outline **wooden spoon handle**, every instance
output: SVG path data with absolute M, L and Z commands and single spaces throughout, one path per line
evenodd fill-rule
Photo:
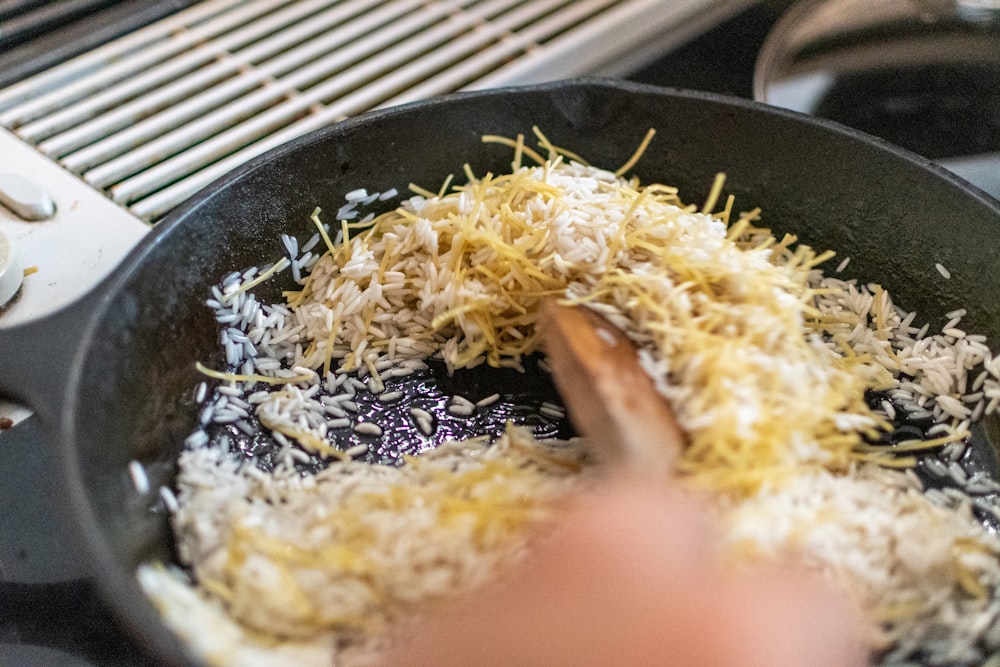
M 577 429 L 591 440 L 615 464 L 623 465 L 632 472 L 664 478 L 670 476 L 683 444 L 683 436 L 668 402 L 656 389 L 652 379 L 641 366 L 636 348 L 623 332 L 590 308 L 559 305 L 553 300 L 543 304 L 542 321 L 545 349 L 557 388 Z

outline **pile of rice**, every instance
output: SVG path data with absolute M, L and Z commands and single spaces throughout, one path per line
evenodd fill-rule
M 202 592 L 225 604 L 226 616 L 211 608 L 170 571 L 150 567 L 141 571 L 141 582 L 155 592 L 168 621 L 177 624 L 183 637 L 211 664 L 354 664 L 377 659 L 378 649 L 419 610 L 485 584 L 506 565 L 523 557 L 533 528 L 551 523 L 562 500 L 583 487 L 586 450 L 581 441 L 538 443 L 527 430 L 512 427 L 491 447 L 481 441 L 447 442 L 398 468 L 355 461 L 338 463 L 315 475 L 266 474 L 244 465 L 216 446 L 194 450 L 184 454 L 179 507 L 173 517 L 182 561 L 191 564 Z
M 936 335 L 894 304 L 885 289 L 823 274 L 818 267 L 831 257 L 757 226 L 757 211 L 733 217 L 731 199 L 715 214 L 721 180 L 701 210 L 682 204 L 673 188 L 622 177 L 634 161 L 613 174 L 553 147 L 539 135 L 545 157 L 516 141 L 511 173 L 476 177 L 466 168 L 467 184 L 417 193 L 386 214 L 361 219 L 357 209 L 395 195 L 349 192 L 335 234 L 315 215 L 316 233 L 302 245 L 286 236 L 290 256 L 275 265 L 227 275 L 208 302 L 220 323 L 227 370 L 204 370 L 218 382 L 212 392 L 200 385 L 201 423 L 181 457 L 176 491 L 160 490 L 171 513 L 184 572 L 165 566 L 143 566 L 139 578 L 176 630 L 211 664 L 349 664 L 375 658 L 394 632 L 441 600 L 469 591 L 498 575 L 552 522 L 562 501 L 591 484 L 585 442 L 540 441 L 527 430 L 513 427 L 490 447 L 480 441 L 450 442 L 393 467 L 359 462 L 393 435 L 356 405 L 362 393 L 406 414 L 433 443 L 440 417 L 404 403 L 391 384 L 438 356 L 452 371 L 486 364 L 519 368 L 539 345 L 538 305 L 552 296 L 601 311 L 640 346 L 642 362 L 673 406 L 688 439 L 675 483 L 710 498 L 734 563 L 786 557 L 832 577 L 869 619 L 874 664 L 1000 665 L 1000 543 L 980 519 L 999 515 L 996 482 L 961 467 L 970 424 L 1000 407 L 1000 364 L 982 338 L 959 329 L 964 311 L 956 310 Z M 233 440 L 262 426 L 281 448 L 266 472 L 233 450 Z M 279 305 L 257 302 L 252 287 L 288 268 L 301 287 Z M 890 446 L 883 443 L 900 418 L 933 420 L 924 436 Z M 492 399 L 453 398 L 446 410 L 458 419 L 489 408 Z M 302 474 L 300 463 L 335 460 L 317 474 Z M 945 486 L 925 489 L 915 465 Z M 341 447 L 333 434 L 346 432 L 361 444 Z

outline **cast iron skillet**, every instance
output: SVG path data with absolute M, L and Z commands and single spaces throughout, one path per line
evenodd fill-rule
M 920 158 L 843 127 L 745 101 L 603 80 L 579 80 L 522 88 L 460 94 L 354 118 L 294 141 L 245 165 L 198 194 L 162 222 L 103 284 L 74 306 L 45 320 L 0 332 L 0 394 L 21 398 L 34 407 L 51 432 L 53 473 L 62 483 L 69 527 L 67 545 L 85 559 L 107 601 L 150 653 L 165 664 L 188 664 L 192 658 L 159 621 L 157 613 L 135 583 L 134 570 L 141 561 L 172 558 L 166 516 L 133 490 L 126 469 L 132 459 L 144 462 L 154 485 L 171 482 L 174 461 L 197 416 L 190 403 L 191 388 L 200 380 L 193 362 L 216 360 L 217 326 L 203 303 L 211 285 L 228 272 L 277 260 L 283 253 L 280 232 L 306 232 L 308 217 L 316 206 L 336 212 L 347 191 L 360 187 L 383 191 L 413 182 L 433 188 L 467 161 L 477 174 L 508 169 L 511 150 L 479 141 L 484 133 L 531 136 L 531 125 L 539 125 L 555 144 L 569 147 L 597 165 L 618 168 L 652 126 L 659 134 L 635 170 L 645 179 L 679 185 L 683 199 L 700 204 L 718 171 L 727 172 L 727 191 L 736 195 L 738 210 L 760 206 L 773 229 L 798 233 L 803 241 L 851 257 L 850 275 L 887 285 L 900 303 L 938 326 L 944 313 L 960 306 L 968 308 L 965 328 L 1000 339 L 1000 204 Z M 934 268 L 939 262 L 951 271 L 947 281 Z

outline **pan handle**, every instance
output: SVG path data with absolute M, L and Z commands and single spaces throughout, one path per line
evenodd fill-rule
M 72 377 L 73 360 L 79 349 L 86 325 L 100 298 L 96 292 L 92 292 L 64 308 L 43 317 L 8 328 L 0 328 L 0 398 L 22 403 L 34 410 L 48 427 L 56 426 L 69 397 L 68 390 Z

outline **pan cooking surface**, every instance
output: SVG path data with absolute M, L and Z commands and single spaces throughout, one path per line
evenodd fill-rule
M 498 369 L 485 366 L 468 370 L 459 370 L 450 375 L 442 361 L 429 360 L 427 367 L 404 377 L 384 378 L 384 392 L 372 393 L 356 373 L 349 376 L 358 383 L 353 401 L 358 410 L 349 412 L 350 425 L 331 429 L 327 438 L 338 449 L 345 452 L 367 447 L 363 453 L 354 454 L 353 458 L 374 464 L 401 465 L 403 456 L 416 454 L 448 440 L 462 440 L 486 436 L 491 441 L 502 434 L 508 422 L 530 427 L 536 438 L 569 438 L 573 432 L 548 373 L 542 368 L 540 354 L 525 359 L 523 373 L 514 369 Z M 252 460 L 263 470 L 271 471 L 286 451 L 252 415 L 246 422 L 252 427 L 252 435 L 231 424 L 213 424 L 207 429 L 214 442 L 227 441 L 231 449 Z M 315 473 L 331 464 L 331 459 L 297 450 L 293 465 L 302 474 Z M 430 432 L 421 429 L 412 409 L 427 411 L 432 417 Z M 359 433 L 353 427 L 361 423 L 375 424 L 383 431 L 381 436 Z M 464 410 L 451 408 L 457 395 L 472 403 L 471 414 L 455 414 Z

